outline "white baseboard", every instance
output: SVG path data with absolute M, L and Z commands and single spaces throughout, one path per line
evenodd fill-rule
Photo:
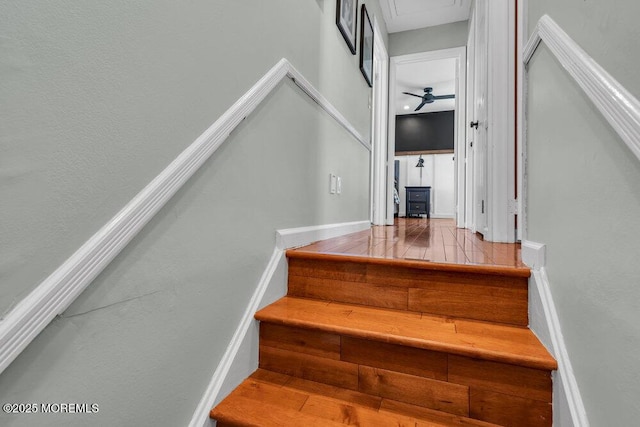
M 292 248 L 307 245 L 313 242 L 365 230 L 371 227 L 370 221 L 356 221 L 356 222 L 306 227 L 278 230 L 276 233 L 276 246 L 281 249 Z
M 546 245 L 534 242 L 523 240 L 521 246 L 521 253 L 522 261 L 533 270 L 538 270 L 542 268 L 546 265 Z
M 253 317 L 272 278 L 274 273 L 284 254 L 283 250 L 276 248 L 273 253 L 267 266 L 255 290 L 229 345 L 222 357 L 203 396 L 196 409 L 189 425 L 191 427 L 200 427 L 205 426 L 209 419 L 208 415 L 223 385 L 224 380 L 228 374 L 248 331 L 253 323 Z
M 455 214 L 449 214 L 431 213 L 430 215 L 430 219 L 455 219 Z M 408 218 L 410 217 L 407 217 L 405 212 L 399 212 L 398 215 L 399 218 Z M 419 214 L 421 215 L 418 217 L 414 216 L 410 218 L 419 218 L 425 219 L 427 218 L 426 214 Z
M 276 247 L 266 268 L 256 288 L 230 343 L 212 377 L 206 390 L 193 415 L 189 427 L 201 427 L 213 425 L 209 417 L 209 410 L 257 368 L 258 364 L 257 350 L 258 342 L 258 323 L 254 318 L 256 311 L 286 294 L 287 287 L 286 260 L 284 256 L 284 250 L 291 248 L 301 246 L 317 241 L 352 233 L 370 228 L 370 221 L 360 221 L 345 223 L 278 230 L 276 234 Z
M 554 356 L 558 363 L 558 371 L 554 376 L 553 392 L 554 398 L 554 426 L 559 427 L 589 427 L 589 423 L 578 385 L 571 364 L 562 333 L 560 323 L 551 292 L 551 288 L 545 267 L 546 259 L 546 252 L 545 245 L 524 240 L 522 244 L 522 256 L 523 262 L 532 268 L 532 275 L 530 280 L 529 309 L 530 327 Z
M 455 219 L 455 214 L 453 213 L 432 213 L 430 216 L 431 219 Z

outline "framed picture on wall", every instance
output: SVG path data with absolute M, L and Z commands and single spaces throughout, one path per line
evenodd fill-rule
M 356 51 L 357 14 L 357 6 L 358 0 L 337 0 L 336 13 L 336 23 L 351 52 L 355 55 Z
M 369 86 L 372 87 L 373 50 L 374 38 L 373 27 L 369 18 L 365 5 L 363 4 L 361 8 L 361 20 L 360 43 L 360 69 Z

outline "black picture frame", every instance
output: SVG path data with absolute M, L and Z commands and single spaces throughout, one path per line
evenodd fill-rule
M 357 10 L 358 0 L 337 0 L 336 7 L 336 24 L 352 54 L 356 54 L 357 22 Z
M 359 63 L 360 69 L 369 87 L 372 87 L 373 54 L 374 40 L 374 32 L 373 27 L 368 15 L 365 4 L 363 4 L 361 8 L 361 20 L 360 43 L 360 58 Z

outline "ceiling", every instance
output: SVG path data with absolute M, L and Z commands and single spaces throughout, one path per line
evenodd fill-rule
M 455 94 L 455 59 L 428 61 L 398 65 L 396 72 L 396 99 L 392 101 L 397 115 L 453 110 L 455 109 L 455 99 L 443 100 L 438 100 L 426 105 L 417 112 L 413 111 L 420 103 L 420 99 L 403 93 L 408 92 L 419 95 L 424 94 L 424 87 L 433 87 L 433 96 Z M 468 20 L 470 11 L 471 0 L 379 0 L 388 32 L 393 33 L 461 21 Z
M 427 86 L 432 87 L 434 96 L 455 94 L 456 58 L 411 63 L 398 65 L 396 71 L 396 92 L 395 107 L 396 115 L 400 115 L 440 111 L 455 110 L 455 99 L 435 100 L 432 104 L 427 104 L 417 112 L 413 111 L 422 101 L 418 98 L 401 93 L 408 92 L 420 95 L 424 93 L 423 89 Z M 405 110 L 405 106 L 410 107 Z
M 379 0 L 388 32 L 391 33 L 421 28 L 455 22 L 467 20 L 469 16 L 471 0 Z

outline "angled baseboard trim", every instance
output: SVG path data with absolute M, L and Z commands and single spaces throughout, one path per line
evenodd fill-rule
M 370 145 L 335 107 L 287 60 L 283 58 L 227 110 L 218 120 L 187 148 L 121 210 L 88 240 L 56 270 L 15 306 L 0 322 L 0 374 L 48 324 L 68 307 L 140 231 L 221 145 L 229 135 L 278 85 L 285 78 L 289 78 L 369 151 Z
M 316 226 L 278 230 L 276 236 L 276 244 L 279 249 L 286 249 L 307 245 L 316 241 L 323 240 L 369 229 L 371 225 L 370 221 L 358 221 L 331 225 Z
M 539 44 L 543 41 L 567 71 L 575 80 L 633 153 L 640 159 L 640 102 L 613 77 L 594 60 L 565 32 L 548 15 L 544 15 L 539 20 L 524 50 L 523 56 L 524 64 L 528 65 Z
M 535 285 L 542 305 L 542 310 L 530 310 L 531 314 L 538 312 L 544 312 L 546 328 L 545 334 L 549 337 L 552 347 L 551 351 L 557 360 L 559 375 L 555 377 L 560 379 L 560 385 L 563 389 L 571 419 L 575 427 L 589 427 L 589 423 L 584 405 L 572 367 L 561 329 L 560 323 L 551 292 L 551 287 L 545 266 L 546 258 L 546 245 L 524 240 L 522 244 L 522 256 L 523 262 L 533 269 L 531 279 Z M 560 410 L 560 407 L 553 410 Z
M 252 322 L 256 311 L 279 263 L 284 254 L 282 249 L 275 248 L 267 266 L 256 288 L 237 328 L 210 381 L 192 417 L 189 427 L 204 427 L 209 418 L 209 413 L 222 387 L 224 380 L 228 374 L 234 360 Z
M 276 270 L 284 255 L 285 250 L 311 243 L 315 241 L 348 234 L 370 228 L 370 221 L 354 222 L 276 230 L 276 246 L 270 259 L 253 294 L 238 326 L 210 381 L 208 386 L 191 419 L 188 427 L 201 427 L 206 426 L 209 419 L 209 413 L 218 398 L 221 389 L 249 329 L 254 320 L 254 316 L 259 307 L 264 296 L 273 279 Z

